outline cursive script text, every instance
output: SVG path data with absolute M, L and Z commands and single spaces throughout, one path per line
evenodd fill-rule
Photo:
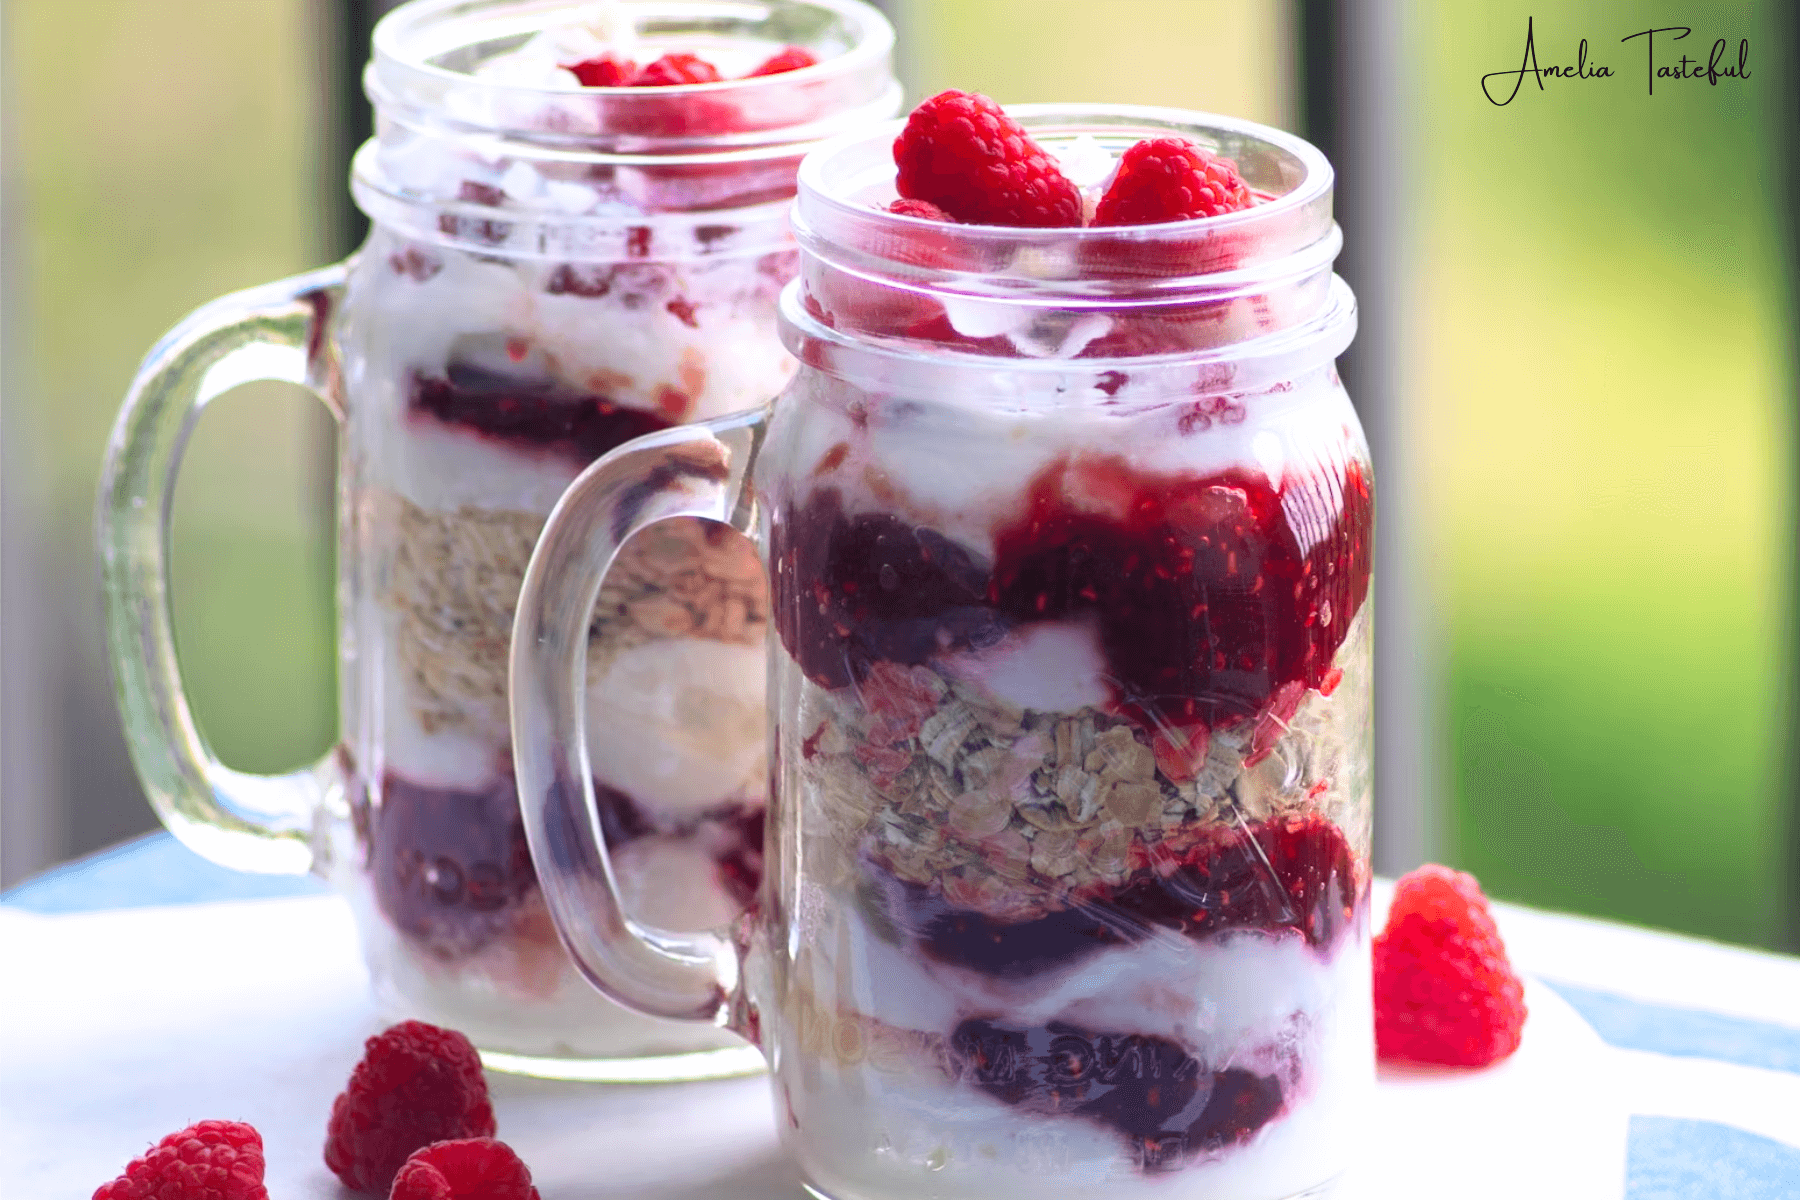
M 1712 46 L 1706 65 L 1702 67 L 1697 59 L 1691 59 L 1684 54 L 1675 65 L 1657 65 L 1654 46 L 1656 34 L 1673 34 L 1671 41 L 1683 40 L 1691 34 L 1691 28 L 1678 26 L 1643 30 L 1622 38 L 1623 43 L 1642 37 L 1646 42 L 1648 94 L 1653 95 L 1656 79 L 1704 79 L 1712 86 L 1717 86 L 1721 78 L 1749 79 L 1751 74 L 1748 65 L 1748 39 L 1740 39 L 1735 64 L 1724 62 L 1728 44 L 1724 38 L 1717 39 Z
M 1610 78 L 1613 74 L 1610 68 L 1603 66 L 1590 66 L 1587 61 L 1588 43 L 1585 37 L 1579 41 L 1575 65 L 1540 67 L 1535 52 L 1533 19 L 1529 17 L 1521 67 L 1515 71 L 1492 72 L 1483 76 L 1481 82 L 1483 91 L 1490 103 L 1502 107 L 1511 103 L 1518 93 L 1525 75 L 1532 75 L 1540 91 L 1544 90 L 1543 82 L 1545 77 L 1556 79 L 1587 79 Z M 1513 79 L 1512 89 L 1504 99 L 1497 99 L 1489 81 L 1508 77 Z

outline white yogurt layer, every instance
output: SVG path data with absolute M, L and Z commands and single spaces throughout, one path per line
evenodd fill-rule
M 369 479 L 426 508 L 453 508 L 463 504 L 545 513 L 580 466 L 563 456 L 502 441 L 407 410 L 415 377 L 443 379 L 453 363 L 519 382 L 524 389 L 550 382 L 566 393 L 590 394 L 667 419 L 701 420 L 751 408 L 772 398 L 785 385 L 795 366 L 774 333 L 773 305 L 755 256 L 676 266 L 632 266 L 611 278 L 611 267 L 600 265 L 488 262 L 449 248 L 412 249 L 436 269 L 410 273 L 388 269 L 386 259 L 409 248 L 378 230 L 358 275 L 356 304 L 363 312 L 405 314 L 404 320 L 373 318 L 361 330 L 360 377 L 353 382 L 359 403 L 375 411 L 356 414 L 374 434 L 366 466 Z M 574 286 L 605 292 L 598 295 L 548 291 L 558 270 L 574 273 Z
M 1082 1118 L 1036 1113 L 1008 1105 L 975 1087 L 926 1070 L 894 1071 L 830 1060 L 817 1070 L 782 1072 L 778 1083 L 800 1122 L 787 1139 L 814 1183 L 835 1194 L 928 1194 L 940 1197 L 1054 1198 L 1136 1193 L 1224 1200 L 1278 1200 L 1330 1180 L 1349 1166 L 1374 1079 L 1367 933 L 1345 937 L 1323 957 L 1298 936 L 1235 931 L 1196 943 L 1172 933 L 1093 954 L 1066 968 L 1021 981 L 1001 981 L 936 963 L 883 941 L 868 929 L 853 902 L 802 904 L 811 919 L 795 980 L 826 1010 L 858 1013 L 899 1028 L 949 1035 L 964 1018 L 987 1018 L 1007 1026 L 1039 1026 L 1060 1020 L 1095 1032 L 1150 1035 L 1179 1043 L 1212 1070 L 1233 1066 L 1283 1078 L 1284 1111 L 1243 1144 L 1173 1173 L 1144 1177 L 1117 1130 Z
M 652 835 L 636 838 L 610 853 L 625 912 L 636 921 L 658 928 L 680 931 L 700 931 L 724 926 L 738 914 L 739 906 L 720 885 L 716 860 L 710 850 L 692 838 Z
M 1118 159 L 1093 136 L 1083 133 L 1072 139 L 1049 147 L 1064 175 L 1079 188 L 1085 190 L 1099 188 L 1103 191 L 1116 169 Z
M 376 689 L 379 696 L 381 727 L 373 738 L 382 758 L 371 769 L 392 771 L 421 786 L 474 792 L 488 789 L 506 770 L 510 747 L 504 726 L 478 732 L 466 726 L 426 732 L 409 691 L 408 677 L 397 655 L 398 640 L 391 618 L 383 622 L 386 627 L 380 641 L 381 664 Z
M 1278 487 L 1287 473 L 1306 469 L 1321 441 L 1318 431 L 1341 426 L 1350 445 L 1356 420 L 1348 398 L 1327 372 L 1317 371 L 1295 381 L 1288 391 L 1201 397 L 1156 406 L 1092 404 L 1084 407 L 1066 398 L 1056 408 L 1022 398 L 1016 406 L 997 401 L 984 407 L 941 397 L 927 399 L 848 392 L 838 396 L 829 382 L 814 383 L 811 396 L 792 392 L 764 453 L 787 465 L 797 504 L 814 488 L 837 488 L 849 512 L 888 512 L 943 533 L 984 557 L 992 557 L 994 529 L 1022 515 L 1027 488 L 1046 467 L 1073 458 L 1097 462 L 1120 458 L 1140 472 L 1194 478 L 1238 468 L 1265 475 Z M 851 399 L 861 407 L 855 417 L 845 410 Z
M 516 50 L 487 60 L 472 73 L 479 80 L 513 86 L 544 88 L 581 87 L 578 78 L 564 67 L 610 54 L 623 59 L 635 59 L 639 53 L 637 28 L 626 5 L 617 0 L 601 0 L 585 7 L 575 22 L 541 30 Z
M 692 638 L 661 638 L 620 652 L 599 677 L 590 679 L 587 703 L 587 739 L 593 772 L 600 781 L 628 795 L 654 815 L 692 818 L 731 801 L 761 794 L 765 775 L 765 660 L 763 648 Z
M 474 431 L 422 416 L 407 420 L 404 427 L 387 433 L 379 450 L 369 455 L 367 479 L 383 490 L 401 495 L 418 507 L 439 513 L 469 508 L 494 512 L 546 515 L 581 470 L 570 457 L 553 452 L 499 444 Z
M 1090 624 L 1075 622 L 1038 622 L 1008 632 L 998 643 L 975 652 L 939 656 L 938 664 L 946 673 L 1020 709 L 1049 713 L 1076 713 L 1089 708 L 1104 709 L 1113 697 L 1106 681 L 1107 663 L 1098 643 L 1095 629 Z
M 1235 1065 L 1267 1075 L 1279 1069 L 1267 1054 L 1295 1030 L 1326 1026 L 1343 1003 L 1360 941 L 1346 937 L 1326 954 L 1313 949 L 1298 932 L 1227 931 L 1198 942 L 1166 929 L 1135 945 L 1110 947 L 1024 979 L 1005 980 L 932 960 L 919 951 L 886 941 L 869 928 L 858 904 L 843 900 L 804 906 L 819 926 L 806 932 L 810 945 L 808 987 L 816 998 L 898 1027 L 950 1033 L 966 1017 L 990 1018 L 1009 1025 L 1040 1026 L 1059 1020 L 1094 1032 L 1157 1037 L 1178 1043 L 1216 1070 Z
M 625 287 L 601 297 L 549 293 L 540 282 L 529 293 L 529 336 L 542 348 L 558 377 L 631 407 L 658 411 L 663 388 L 677 389 L 692 401 L 686 419 L 705 419 L 747 409 L 771 400 L 786 383 L 795 366 L 775 334 L 772 295 L 756 289 L 767 284 L 754 257 L 665 268 L 669 288 L 641 308 L 627 303 Z M 678 298 L 692 305 L 687 320 L 667 306 Z
M 387 1019 L 421 1019 L 463 1032 L 480 1048 L 514 1054 L 571 1058 L 619 1058 L 744 1047 L 740 1038 L 706 1024 L 647 1017 L 609 1002 L 578 974 L 542 916 L 532 936 L 500 937 L 479 952 L 450 962 L 422 949 L 395 930 L 380 909 L 366 876 L 355 870 L 340 882 L 355 914 L 378 1008 Z

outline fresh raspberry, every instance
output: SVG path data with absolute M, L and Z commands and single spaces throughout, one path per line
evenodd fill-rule
M 953 222 L 953 218 L 939 206 L 926 200 L 904 198 L 893 201 L 886 209 L 889 213 L 948 223 Z
M 1483 895 L 1474 877 L 1431 863 L 1399 879 L 1386 926 L 1373 945 L 1376 1042 L 1380 1059 L 1460 1066 L 1485 1066 L 1517 1050 L 1526 1013 L 1521 982 L 1512 969 Z
M 388 1200 L 539 1200 L 538 1190 L 532 1185 L 530 1171 L 511 1148 L 501 1141 L 485 1138 L 442 1141 L 418 1150 L 407 1159 L 395 1177 Z
M 713 65 L 691 53 L 668 53 L 642 68 L 631 80 L 631 86 L 638 87 L 667 86 L 719 82 L 724 78 Z
M 416 1021 L 403 1022 L 368 1040 L 364 1057 L 352 1073 L 345 1091 L 333 1102 L 324 1157 L 328 1166 L 351 1189 L 381 1194 L 387 1190 L 399 1168 L 415 1150 L 446 1139 L 492 1137 L 497 1128 L 478 1054 L 464 1034 Z
M 1139 141 L 1124 152 L 1113 179 L 1098 204 L 1093 223 L 1098 226 L 1149 224 L 1220 215 L 1251 207 L 1252 197 L 1231 159 L 1213 155 L 1183 138 L 1166 137 Z
M 245 1123 L 207 1120 L 167 1136 L 146 1154 L 132 1161 L 120 1177 L 99 1187 L 92 1200 L 269 1200 L 263 1181 L 265 1168 L 262 1139 L 254 1128 Z
M 907 199 L 930 201 L 959 222 L 1022 227 L 1070 227 L 1082 224 L 1081 194 L 1052 158 L 994 100 L 950 89 L 916 107 L 894 145 L 898 194 Z
M 637 66 L 631 59 L 618 57 L 610 53 L 605 53 L 597 57 L 573 64 L 567 64 L 563 68 L 574 73 L 584 87 L 612 87 L 629 86 L 637 73 Z
M 817 65 L 818 60 L 810 51 L 798 46 L 788 46 L 770 57 L 750 73 L 750 77 L 778 74 Z

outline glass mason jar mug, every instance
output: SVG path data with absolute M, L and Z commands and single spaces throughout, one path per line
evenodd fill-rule
M 375 991 L 389 1015 L 422 1018 L 464 1030 L 496 1066 L 593 1078 L 676 1077 L 756 1068 L 761 1058 L 731 1033 L 647 1018 L 607 1002 L 575 977 L 539 899 L 515 798 L 505 694 L 508 640 L 519 582 L 542 520 L 566 485 L 593 459 L 635 435 L 766 403 L 794 369 L 775 332 L 776 299 L 797 258 L 786 216 L 801 155 L 816 141 L 893 115 L 892 29 L 858 0 L 642 0 L 604 5 L 483 0 L 415 0 L 379 23 L 367 77 L 378 133 L 357 155 L 351 186 L 373 232 L 348 263 L 220 300 L 194 314 L 153 350 L 132 388 L 109 448 L 99 516 L 112 650 L 128 741 L 157 813 L 188 845 L 229 867 L 325 875 L 352 901 Z M 754 552 L 740 539 L 692 521 L 667 524 L 635 544 L 592 620 L 589 746 L 629 907 L 646 921 L 692 931 L 728 920 L 755 891 L 762 845 L 765 588 Z M 340 745 L 317 767 L 274 779 L 236 773 L 216 762 L 188 712 L 174 654 L 167 595 L 168 505 L 188 422 L 219 391 L 261 377 L 313 388 L 339 419 Z M 670 50 L 703 54 L 728 80 L 666 87 L 581 87 L 565 66 L 604 53 L 646 61 Z M 760 61 L 798 42 L 819 65 L 750 78 Z
M 837 141 L 803 163 L 795 212 L 802 276 L 782 293 L 781 333 L 802 367 L 769 411 L 655 433 L 596 462 L 558 502 L 528 567 L 512 644 L 513 750 L 527 832 L 551 914 L 585 974 L 621 1004 L 739 1030 L 768 1055 L 782 1132 L 815 1194 L 843 1199 L 1171 1194 L 1224 1200 L 1322 1194 L 1345 1172 L 1374 1083 L 1369 961 L 1372 479 L 1365 440 L 1332 363 L 1353 337 L 1354 301 L 1330 268 L 1339 248 L 1327 161 L 1298 138 L 1244 123 L 1170 110 L 1041 106 L 1009 110 L 1067 164 L 1173 132 L 1235 159 L 1261 203 L 1225 217 L 1130 228 L 1026 229 L 950 225 L 891 214 L 894 127 Z M 591 791 L 582 679 L 586 613 L 619 569 L 621 543 L 677 515 L 728 523 L 758 540 L 771 577 L 770 790 L 765 873 L 754 907 L 734 926 L 701 938 L 645 928 L 622 913 L 614 835 Z M 587 821 L 568 820 L 574 794 L 587 801 Z

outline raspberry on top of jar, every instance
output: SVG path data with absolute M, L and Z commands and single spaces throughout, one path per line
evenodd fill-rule
M 640 33 L 629 6 L 617 0 L 602 0 L 584 9 L 575 20 L 541 29 L 513 51 L 480 63 L 471 74 L 492 82 L 544 88 L 577 87 L 587 88 L 662 87 L 711 83 L 773 75 L 815 66 L 822 60 L 813 48 L 797 45 L 777 45 L 748 39 L 704 38 L 697 35 L 649 36 Z
M 982 94 L 947 90 L 916 107 L 894 145 L 898 198 L 888 211 L 929 220 L 1028 227 L 1125 226 L 1212 217 L 1249 208 L 1256 200 L 1232 161 L 1178 135 L 1141 139 L 1115 159 L 1091 137 L 1076 138 L 1060 155 L 1046 150 L 998 104 Z

